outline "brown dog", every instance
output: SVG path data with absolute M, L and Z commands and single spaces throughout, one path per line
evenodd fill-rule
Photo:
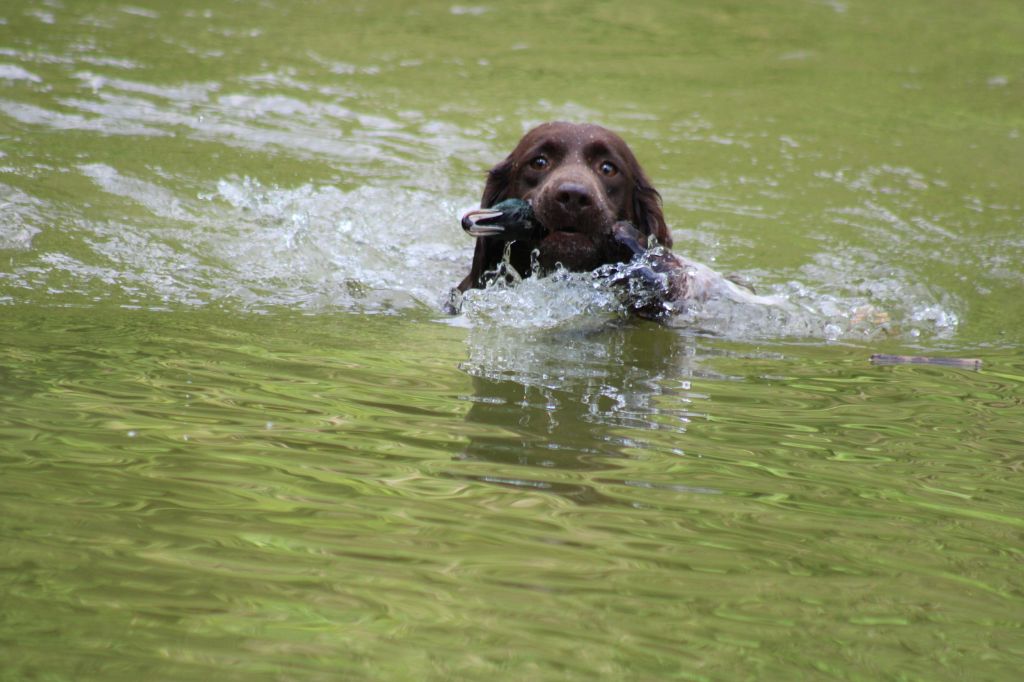
M 628 145 L 615 133 L 597 125 L 554 122 L 540 125 L 525 134 L 509 157 L 490 170 L 481 202 L 482 209 L 515 197 L 529 202 L 545 231 L 534 238 L 517 240 L 511 244 L 509 263 L 523 278 L 532 274 L 531 251 L 538 249 L 540 266 L 551 270 L 557 262 L 572 271 L 588 271 L 605 264 L 629 261 L 633 254 L 614 238 L 612 227 L 619 221 L 626 221 L 637 228 L 644 240 L 653 235 L 662 246 L 671 247 L 672 239 L 662 214 L 660 194 L 652 186 Z M 457 287 L 460 292 L 486 285 L 486 273 L 495 271 L 502 260 L 506 242 L 494 237 L 477 237 L 471 271 Z

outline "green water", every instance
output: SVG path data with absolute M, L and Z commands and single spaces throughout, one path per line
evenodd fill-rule
M 1020 2 L 725 2 L 312 3 L 12 2 L 0 8 L 0 680 L 1017 680 L 1024 665 L 1024 155 L 1024 8 Z M 479 199 L 483 175 L 532 124 L 551 119 L 593 120 L 623 134 L 662 193 L 678 250 L 789 302 L 784 309 L 713 305 L 669 326 L 629 320 L 582 276 L 477 293 L 455 319 L 438 312 L 447 290 L 467 273 L 472 249 L 456 218 Z M 873 352 L 982 358 L 982 370 L 869 364 Z

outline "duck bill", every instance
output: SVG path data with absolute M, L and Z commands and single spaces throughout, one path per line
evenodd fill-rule
M 504 231 L 504 226 L 493 224 L 491 225 L 481 224 L 482 221 L 492 220 L 503 215 L 503 212 L 490 209 L 477 209 L 466 212 L 461 220 L 462 229 L 473 237 L 501 235 Z

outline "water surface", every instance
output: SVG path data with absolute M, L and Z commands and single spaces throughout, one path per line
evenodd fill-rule
M 0 12 L 0 679 L 206 679 L 676 679 L 1013 680 L 1023 665 L 1024 330 L 1024 139 L 1024 7 L 1008 0 L 964 8 L 949 2 L 578 3 L 82 3 L 13 1 Z M 613 296 L 580 274 L 472 293 L 459 317 L 439 312 L 449 288 L 467 273 L 473 246 L 458 227 L 459 211 L 477 204 L 484 174 L 531 125 L 554 118 L 600 122 L 625 136 L 662 193 L 677 249 L 786 302 L 782 307 L 713 303 L 665 326 L 628 319 Z M 874 352 L 981 358 L 982 370 L 869 364 Z

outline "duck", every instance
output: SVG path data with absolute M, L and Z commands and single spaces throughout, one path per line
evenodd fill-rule
M 540 241 L 548 230 L 536 219 L 531 203 L 522 199 L 514 198 L 502 201 L 489 208 L 473 209 L 464 214 L 461 220 L 462 228 L 470 235 L 476 237 L 491 237 L 505 242 L 520 241 Z
M 618 221 L 610 227 L 610 238 L 595 242 L 590 235 L 562 230 L 549 231 L 536 217 L 530 202 L 513 197 L 491 207 L 471 210 L 463 215 L 461 225 L 468 234 L 475 237 L 489 237 L 508 243 L 520 241 L 536 246 L 537 262 L 542 272 L 552 272 L 559 266 L 570 271 L 590 272 L 595 281 L 606 281 L 618 292 L 620 300 L 634 315 L 651 320 L 664 320 L 687 309 L 688 305 L 714 298 L 726 298 L 743 303 L 780 304 L 775 298 L 757 296 L 750 286 L 719 273 L 703 264 L 693 261 L 649 241 L 648 237 L 629 221 Z

